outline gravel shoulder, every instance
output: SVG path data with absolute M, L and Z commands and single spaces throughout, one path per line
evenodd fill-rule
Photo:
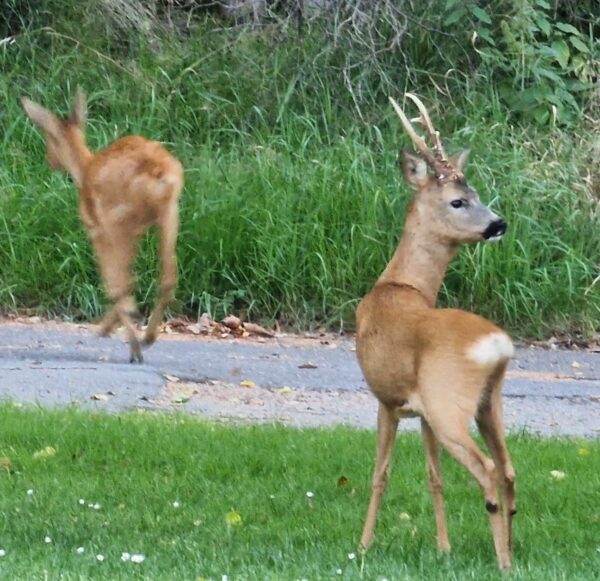
M 307 337 L 283 335 L 273 339 L 225 339 L 188 335 L 161 335 L 158 342 L 145 352 L 145 364 L 133 365 L 128 362 L 128 351 L 121 334 L 109 339 L 97 338 L 94 326 L 35 321 L 31 322 L 0 322 L 0 399 L 44 407 L 71 406 L 114 412 L 128 410 L 164 411 L 177 410 L 224 421 L 259 422 L 279 422 L 298 427 L 332 426 L 340 423 L 373 430 L 375 426 L 377 404 L 367 387 L 356 361 L 353 339 L 330 336 Z M 508 372 L 504 390 L 505 416 L 508 430 L 543 434 L 594 437 L 600 436 L 600 352 L 551 350 L 530 346 L 518 348 Z M 418 429 L 418 420 L 401 421 L 402 429 Z

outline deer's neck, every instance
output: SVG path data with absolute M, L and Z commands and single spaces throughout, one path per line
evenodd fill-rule
M 68 149 L 66 158 L 64 161 L 65 170 L 69 173 L 77 187 L 80 188 L 82 184 L 85 171 L 90 161 L 93 157 L 93 154 L 87 146 L 82 132 L 73 132 L 68 136 L 67 143 Z
M 434 307 L 443 280 L 449 264 L 458 251 L 457 245 L 448 245 L 427 231 L 427 227 L 420 224 L 418 219 L 409 215 L 402 238 L 392 258 L 378 280 L 376 284 L 394 283 L 400 285 L 408 285 L 419 291 L 427 301 L 430 307 Z

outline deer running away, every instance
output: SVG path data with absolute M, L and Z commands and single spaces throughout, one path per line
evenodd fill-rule
M 143 362 L 142 345 L 151 345 L 156 339 L 165 309 L 172 298 L 177 281 L 176 242 L 178 230 L 178 201 L 183 185 L 183 167 L 160 143 L 137 136 L 129 136 L 119 139 L 94 155 L 86 145 L 84 129 L 87 115 L 85 97 L 82 91 L 78 89 L 72 114 L 64 120 L 26 97 L 22 97 L 23 108 L 33 123 L 43 131 L 46 142 L 48 162 L 51 168 L 68 171 L 79 191 L 79 208 L 81 220 L 91 240 L 108 297 L 112 304 L 100 324 L 100 336 L 108 336 L 119 323 L 123 324 L 130 349 L 130 361 Z M 139 240 L 151 225 L 156 225 L 160 232 L 161 277 L 157 304 L 152 312 L 142 342 L 138 339 L 133 318 L 137 311 L 133 295 L 132 264 L 137 253 Z
M 481 202 L 475 190 L 469 186 L 463 173 L 468 151 L 448 157 L 424 105 L 415 95 L 407 93 L 406 97 L 416 104 L 420 114 L 416 120 L 426 127 L 433 144 L 432 152 L 398 104 L 390 98 L 391 103 L 418 152 L 404 151 L 402 161 L 404 177 L 415 193 L 409 207 L 402 236 L 395 253 L 372 289 L 362 300 L 357 309 L 357 356 L 367 383 L 378 400 L 377 448 L 371 496 L 359 548 L 364 552 L 372 540 L 379 506 L 387 484 L 398 422 L 405 417 L 420 416 L 428 480 L 435 513 L 438 549 L 443 552 L 450 550 L 444 507 L 440 466 L 440 445 L 444 448 L 475 477 L 483 493 L 482 509 L 487 510 L 499 567 L 505 570 L 511 568 L 512 518 L 516 512 L 515 493 L 515 474 L 505 442 L 502 405 L 502 386 L 506 369 L 513 352 L 512 341 L 504 331 L 480 316 L 463 310 L 435 308 L 436 299 L 448 266 L 462 244 L 499 240 L 506 231 L 507 224 Z M 474 418 L 487 446 L 491 459 L 482 452 L 469 433 L 469 423 Z

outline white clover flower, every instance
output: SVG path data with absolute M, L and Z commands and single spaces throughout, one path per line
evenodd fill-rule
M 173 507 L 175 508 L 179 508 L 180 506 L 180 502 L 178 501 L 174 501 L 172 504 Z
M 85 500 L 83 499 L 79 499 L 78 503 L 81 505 L 84 505 L 85 504 Z
M 103 562 L 105 558 L 104 555 L 100 554 L 97 554 L 96 557 L 97 561 L 102 562 Z
M 399 515 L 399 519 L 403 521 L 407 521 L 411 520 L 411 518 L 409 514 L 405 512 L 401 512 Z
M 5 556 L 6 555 L 6 551 L 4 549 L 0 549 L 0 558 Z
M 223 575 L 222 574 L 221 581 L 228 581 L 228 577 L 227 575 Z
M 45 536 L 44 538 L 44 542 L 48 544 L 52 543 L 52 540 L 50 536 Z
M 99 510 L 101 507 L 102 506 L 98 503 L 89 503 L 87 507 L 95 510 Z
M 28 496 L 33 496 L 34 492 L 34 490 L 32 489 L 28 489 L 26 493 L 27 493 Z
M 121 556 L 121 560 L 124 562 L 132 560 L 131 559 L 131 555 L 127 552 L 123 552 Z
M 564 472 L 559 470 L 552 470 L 550 473 L 551 477 L 554 479 L 559 480 L 563 480 L 565 477 L 566 476 Z
M 342 575 L 343 573 L 342 569 L 341 568 L 337 568 L 339 569 L 336 569 L 336 574 L 338 575 Z
M 145 560 L 145 556 L 142 554 L 135 554 L 131 555 L 131 562 L 136 563 L 141 563 Z
M 306 495 L 308 498 L 312 498 L 314 497 L 314 493 L 312 491 L 308 491 L 307 490 Z
M 83 554 L 85 552 L 85 548 L 84 547 L 80 547 L 76 549 L 77 554 Z
M 356 558 L 356 554 L 354 553 L 349 553 L 348 555 L 348 559 L 351 560 L 355 560 Z

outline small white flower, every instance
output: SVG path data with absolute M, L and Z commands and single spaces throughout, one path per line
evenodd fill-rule
M 97 556 L 96 554 L 96 558 L 99 562 L 103 562 L 105 558 L 104 555 L 100 554 L 98 554 Z
M 81 505 L 84 505 L 85 504 L 85 500 L 83 499 L 79 499 L 78 503 Z
M 52 543 L 52 541 L 51 537 L 47 536 L 45 536 L 44 541 L 44 542 L 48 544 Z
M 222 574 L 221 581 L 228 581 L 228 577 L 227 575 L 223 575 Z
M 348 555 L 348 559 L 351 560 L 355 560 L 356 558 L 356 554 L 354 553 L 349 553 Z
M 131 560 L 131 555 L 127 552 L 123 552 L 121 556 L 121 560 L 125 562 Z
M 179 508 L 180 506 L 180 502 L 178 501 L 174 501 L 172 504 L 173 507 L 175 508 Z
M 87 507 L 95 510 L 99 510 L 101 507 L 102 506 L 98 503 L 89 503 Z
M 83 554 L 85 552 L 85 548 L 84 547 L 80 547 L 76 549 L 77 554 Z
M 0 549 L 0 557 L 4 557 L 6 555 L 6 551 L 4 549 Z
M 34 490 L 32 489 L 28 489 L 27 491 L 27 495 L 29 496 L 33 496 L 34 492 Z
M 405 512 L 401 512 L 399 515 L 400 520 L 404 521 L 408 521 L 412 519 L 411 518 L 409 514 Z
M 563 480 L 565 477 L 566 476 L 564 472 L 559 470 L 552 470 L 550 473 L 551 477 L 554 479 L 559 480 Z
M 336 574 L 338 575 L 342 575 L 343 573 L 342 569 L 341 568 L 337 568 L 339 569 L 336 569 Z
M 306 495 L 308 498 L 312 498 L 314 497 L 314 493 L 310 491 L 308 491 L 307 490 Z
M 135 554 L 131 555 L 131 562 L 136 563 L 141 563 L 145 560 L 145 556 L 142 554 Z
M 272 495 L 269 495 L 269 498 L 272 499 L 270 500 L 275 499 L 275 495 L 274 494 L 270 494 Z

